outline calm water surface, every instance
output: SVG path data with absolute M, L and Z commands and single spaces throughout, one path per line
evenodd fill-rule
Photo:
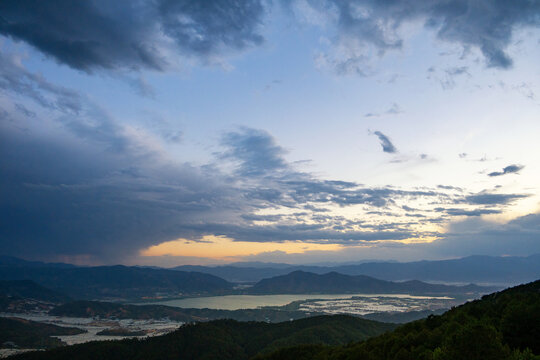
M 414 296 L 402 294 L 326 294 L 282 294 L 278 295 L 234 295 L 207 297 L 181 299 L 158 302 L 160 304 L 184 308 L 203 308 L 228 310 L 249 309 L 253 309 L 264 306 L 282 306 L 298 300 L 317 299 L 325 300 L 338 299 L 349 299 L 353 297 L 386 297 L 416 299 L 437 299 L 434 297 Z M 151 303 L 156 305 L 156 302 Z

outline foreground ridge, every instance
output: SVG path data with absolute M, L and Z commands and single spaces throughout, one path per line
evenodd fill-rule
M 365 359 L 369 360 L 402 359 L 432 359 L 437 360 L 466 359 L 471 360 L 540 359 L 540 280 L 531 283 L 514 287 L 503 291 L 494 293 L 452 309 L 439 316 L 433 316 L 406 324 L 389 333 L 361 342 L 339 347 L 319 346 L 300 346 L 279 350 L 267 356 L 257 356 L 258 360 L 267 359 Z

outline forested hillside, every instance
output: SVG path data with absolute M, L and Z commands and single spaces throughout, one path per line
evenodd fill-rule
M 232 310 L 210 309 L 182 308 L 174 307 L 163 305 L 133 305 L 108 302 L 88 301 L 75 301 L 60 305 L 52 309 L 49 314 L 57 316 L 76 317 L 96 317 L 110 319 L 158 319 L 167 318 L 176 321 L 186 322 L 205 321 L 220 319 L 231 319 L 239 321 L 258 321 L 279 322 L 308 317 L 305 311 L 265 308 Z
M 66 345 L 60 340 L 52 336 L 67 335 L 73 335 L 85 332 L 77 328 L 56 326 L 56 325 L 40 323 L 19 318 L 8 318 L 0 317 L 0 343 L 4 347 L 34 348 L 41 349 L 46 349 Z
M 431 316 L 426 319 L 406 324 L 391 332 L 362 342 L 340 347 L 316 346 L 303 346 L 279 350 L 268 356 L 259 356 L 258 359 L 302 360 L 307 359 L 354 359 L 377 360 L 393 359 L 430 360 L 455 360 L 459 359 L 476 360 L 540 359 L 540 280 L 500 292 L 484 296 L 481 300 L 474 301 L 455 308 L 440 316 Z
M 267 353 L 285 347 L 301 344 L 325 344 L 332 345 L 343 344 L 368 338 L 392 329 L 396 326 L 343 315 L 336 316 L 322 316 L 273 324 L 258 322 L 239 322 L 232 320 L 223 320 L 187 325 L 172 333 L 163 336 L 141 340 L 127 340 L 94 342 L 43 352 L 26 353 L 13 358 L 16 359 L 37 359 L 122 360 L 210 359 L 233 359 L 237 360 L 248 359 L 260 353 Z

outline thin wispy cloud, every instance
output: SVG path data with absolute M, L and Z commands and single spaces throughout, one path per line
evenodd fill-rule
M 504 167 L 502 171 L 499 171 L 488 173 L 489 178 L 490 177 L 496 177 L 508 174 L 517 174 L 526 166 L 521 165 L 514 164 Z
M 391 141 L 388 136 L 379 131 L 375 131 L 371 134 L 376 135 L 379 140 L 381 146 L 384 152 L 388 153 L 393 154 L 398 152 L 397 149 Z
M 383 113 L 371 112 L 364 114 L 364 117 L 368 118 L 373 117 L 379 117 L 383 115 L 396 115 L 401 114 L 404 112 L 402 108 L 396 103 L 393 103 L 388 110 L 384 111 Z

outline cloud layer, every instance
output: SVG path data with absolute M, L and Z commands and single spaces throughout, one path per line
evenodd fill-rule
M 235 1 L 156 0 L 152 1 L 20 1 L 8 0 L 0 2 L 0 34 L 8 45 L 0 49 L 0 245 L 6 254 L 52 259 L 59 256 L 84 257 L 105 262 L 119 262 L 152 245 L 181 238 L 202 242 L 205 236 L 221 236 L 244 242 L 279 243 L 290 241 L 338 245 L 347 248 L 405 251 L 403 241 L 414 242 L 437 239 L 431 244 L 411 248 L 458 255 L 458 246 L 471 251 L 508 251 L 510 242 L 501 239 L 514 233 L 520 240 L 519 251 L 537 250 L 538 216 L 522 217 L 503 225 L 486 221 L 532 195 L 495 188 L 470 190 L 449 185 L 422 187 L 373 186 L 311 173 L 289 160 L 289 152 L 266 130 L 228 124 L 213 145 L 213 153 L 205 164 L 178 160 L 168 146 L 181 142 L 184 129 L 146 128 L 112 115 L 89 94 L 55 83 L 52 78 L 64 79 L 75 73 L 68 69 L 48 68 L 49 79 L 38 72 L 45 62 L 29 61 L 28 69 L 20 58 L 3 50 L 27 51 L 28 47 L 19 47 L 12 42 L 25 42 L 53 61 L 87 73 L 106 71 L 114 76 L 145 71 L 166 72 L 184 61 L 206 64 L 220 63 L 223 58 L 264 44 L 265 24 L 278 2 L 257 0 Z M 283 7 L 297 6 L 296 21 L 304 11 L 322 20 L 320 61 L 328 63 L 337 73 L 369 75 L 371 61 L 402 47 L 411 35 L 403 29 L 410 24 L 421 24 L 441 41 L 462 46 L 464 56 L 477 50 L 488 67 L 507 69 L 513 65 L 509 50 L 513 34 L 521 28 L 539 25 L 540 4 L 536 1 L 440 1 L 302 0 Z M 471 76 L 467 66 L 435 67 L 430 73 L 446 89 L 454 88 L 456 76 Z M 399 151 L 385 132 L 373 131 L 384 153 L 395 154 Z M 407 142 L 400 139 L 400 156 L 395 156 L 391 166 L 408 167 Z M 405 113 L 391 98 L 381 104 L 393 104 L 386 112 L 365 114 L 366 118 Z M 491 178 L 521 171 L 525 166 L 514 164 L 488 174 Z M 424 167 L 438 155 L 418 153 L 413 157 Z M 499 245 L 490 248 L 488 237 L 493 235 Z M 142 80 L 138 85 L 145 92 Z
M 56 60 L 73 68 L 85 71 L 122 68 L 133 69 L 147 68 L 160 71 L 166 69 L 171 59 L 170 52 L 187 57 L 194 56 L 206 61 L 227 52 L 236 51 L 261 44 L 263 39 L 258 30 L 265 12 L 261 0 L 241 1 L 200 1 L 186 0 L 176 1 L 164 0 L 135 2 L 124 0 L 111 2 L 106 0 L 75 2 L 67 0 L 56 1 L 52 4 L 36 0 L 24 1 L 8 0 L 0 2 L 0 34 L 25 41 Z
M 15 57 L 0 55 L 0 99 L 5 109 L 0 117 L 0 171 L 3 175 L 0 180 L 0 243 L 4 252 L 12 255 L 51 258 L 80 256 L 105 262 L 116 262 L 136 255 L 142 248 L 183 237 L 197 242 L 207 235 L 222 236 L 238 241 L 261 242 L 278 242 L 294 241 L 351 246 L 388 244 L 403 240 L 442 236 L 428 226 L 451 220 L 455 216 L 471 217 L 499 213 L 503 208 L 529 195 L 488 192 L 472 193 L 451 186 L 417 189 L 401 189 L 390 186 L 370 187 L 355 182 L 325 179 L 297 169 L 286 158 L 287 152 L 267 131 L 243 127 L 224 133 L 220 141 L 221 148 L 212 163 L 199 166 L 176 162 L 163 150 L 153 134 L 119 122 L 81 93 L 52 83 L 22 66 Z M 395 147 L 383 133 L 376 132 L 385 152 L 396 152 Z M 353 207 L 357 216 L 343 216 L 339 210 Z
M 0 119 L 2 190 L 0 241 L 5 252 L 16 255 L 52 258 L 56 256 L 84 256 L 106 262 L 116 262 L 127 256 L 134 256 L 143 248 L 179 238 L 199 240 L 207 235 L 224 236 L 238 241 L 269 242 L 299 241 L 348 246 L 394 242 L 412 238 L 441 236 L 424 226 L 450 220 L 454 216 L 474 216 L 497 213 L 502 208 L 528 195 L 484 192 L 472 193 L 446 186 L 430 189 L 400 189 L 389 186 L 371 187 L 352 182 L 319 178 L 310 173 L 298 170 L 286 158 L 287 153 L 267 131 L 243 127 L 224 133 L 214 163 L 201 166 L 175 162 L 153 140 L 153 135 L 120 123 L 83 95 L 71 89 L 57 86 L 27 70 L 10 57 L 1 56 L 0 85 L 7 97 L 1 98 L 7 109 Z M 359 217 L 340 215 L 338 209 L 355 207 Z M 19 98 L 27 100 L 24 108 L 17 102 Z M 387 140 L 383 147 L 396 148 Z M 387 138 L 380 132 L 381 141 Z
M 370 72 L 370 59 L 374 56 L 380 56 L 391 50 L 401 49 L 405 40 L 402 29 L 406 23 L 422 22 L 425 28 L 433 30 L 441 41 L 461 45 L 465 53 L 472 49 L 477 49 L 483 54 L 486 66 L 503 69 L 511 67 L 513 62 L 506 50 L 510 44 L 515 30 L 523 27 L 536 26 L 540 23 L 540 2 L 523 0 L 513 2 L 484 0 L 438 1 L 421 0 L 407 1 L 343 0 L 299 1 L 295 4 L 303 4 L 299 8 L 315 12 L 326 19 L 326 23 L 336 24 L 335 46 L 324 55 L 324 62 L 333 66 L 338 73 L 354 73 L 367 76 Z
M 195 57 L 204 63 L 219 62 L 221 56 L 263 44 L 262 26 L 271 13 L 272 3 L 259 0 L 235 1 L 158 0 L 137 2 L 122 0 L 113 2 L 100 0 L 90 2 L 56 1 L 52 4 L 37 0 L 22 1 L 7 0 L 0 2 L 0 34 L 26 42 L 59 62 L 84 71 L 99 69 L 150 69 L 162 71 L 168 68 L 178 55 L 186 58 Z M 540 4 L 535 1 L 520 0 L 511 2 L 483 0 L 441 1 L 435 2 L 424 0 L 406 1 L 299 0 L 283 3 L 297 9 L 297 15 L 309 19 L 307 14 L 318 13 L 334 29 L 325 36 L 335 38 L 335 46 L 319 59 L 332 66 L 339 73 L 369 74 L 369 60 L 392 50 L 401 49 L 405 40 L 402 28 L 406 24 L 420 21 L 442 41 L 461 45 L 466 53 L 470 49 L 477 49 L 482 53 L 487 66 L 504 69 L 512 66 L 512 60 L 506 50 L 516 29 L 540 24 Z

